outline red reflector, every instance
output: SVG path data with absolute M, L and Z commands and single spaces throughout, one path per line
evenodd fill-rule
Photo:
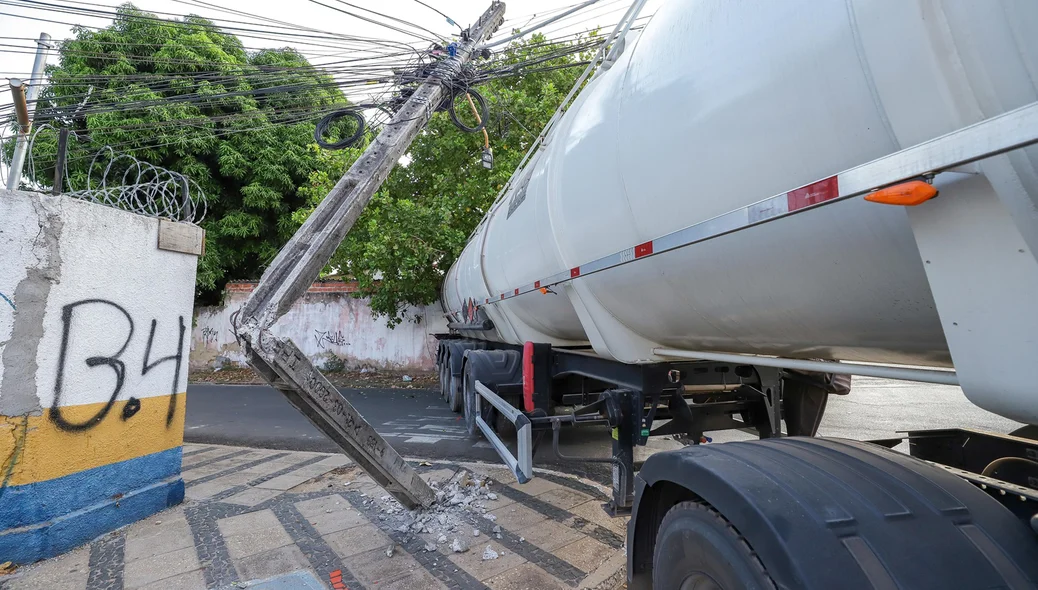
M 541 287 L 541 283 L 540 281 L 536 281 L 534 284 L 534 288 L 536 289 L 540 289 Z
M 506 296 L 503 292 L 500 296 L 500 299 L 504 300 Z
M 794 190 L 787 193 L 787 198 L 788 210 L 792 211 L 800 209 L 835 198 L 839 196 L 838 177 L 834 176 Z
M 653 243 L 654 242 L 650 241 L 645 243 L 635 246 L 634 254 L 636 259 L 645 256 L 653 254 Z
M 519 289 L 517 288 L 515 289 L 514 290 L 514 295 L 518 295 L 519 293 Z
M 579 277 L 580 273 L 580 267 L 575 267 L 570 270 L 570 274 L 571 278 Z
M 533 397 L 534 389 L 534 343 L 529 341 L 524 343 L 523 352 L 523 367 L 522 371 L 523 377 L 523 397 L 524 411 L 531 413 L 534 409 Z
M 489 304 L 490 300 L 488 297 L 485 301 L 486 304 Z

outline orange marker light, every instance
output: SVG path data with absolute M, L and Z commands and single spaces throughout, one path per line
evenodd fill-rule
M 882 204 L 908 206 L 917 206 L 935 197 L 938 193 L 937 189 L 930 184 L 923 181 L 916 180 L 899 184 L 875 191 L 865 196 L 865 200 Z

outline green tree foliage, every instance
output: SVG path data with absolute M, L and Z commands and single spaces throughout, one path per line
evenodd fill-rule
M 208 200 L 206 252 L 199 265 L 198 290 L 203 302 L 216 298 L 227 280 L 257 278 L 295 228 L 291 214 L 309 201 L 297 190 L 323 169 L 329 158 L 313 142 L 314 121 L 334 106 L 347 104 L 331 77 L 312 66 L 293 49 L 247 51 L 235 36 L 221 32 L 211 21 L 192 15 L 181 20 L 163 20 L 127 4 L 120 7 L 112 26 L 99 30 L 77 29 L 74 38 L 61 46 L 59 64 L 48 69 L 51 82 L 40 102 L 37 121 L 58 109 L 53 125 L 71 127 L 77 137 L 69 149 L 69 181 L 74 190 L 85 188 L 91 157 L 105 145 L 139 159 L 187 175 L 203 189 Z M 52 177 L 57 134 L 42 130 L 34 148 L 37 179 Z
M 409 162 L 396 168 L 369 205 L 334 256 L 327 272 L 358 280 L 360 296 L 369 296 L 375 314 L 385 316 L 392 326 L 404 319 L 407 306 L 430 304 L 438 298 L 442 278 L 461 251 L 467 239 L 534 140 L 572 86 L 582 68 L 566 67 L 585 57 L 578 54 L 551 59 L 522 74 L 496 79 L 477 87 L 489 103 L 491 117 L 487 127 L 494 158 L 493 169 L 487 170 L 480 163 L 485 141 L 482 133 L 466 134 L 457 129 L 444 111 L 435 114 L 428 127 L 416 139 L 408 152 Z M 309 183 L 299 191 L 310 199 L 311 207 L 296 212 L 295 219 L 300 225 L 358 155 L 349 151 L 324 154 L 329 166 L 311 174 Z M 503 55 L 505 63 L 516 64 L 566 46 L 549 44 L 544 37 L 534 36 L 527 41 L 513 44 Z M 470 108 L 463 94 L 456 104 L 460 115 Z M 467 125 L 476 125 L 470 113 Z

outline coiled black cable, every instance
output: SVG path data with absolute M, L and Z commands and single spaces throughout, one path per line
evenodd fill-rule
M 335 150 L 344 149 L 353 145 L 359 141 L 364 135 L 366 124 L 365 120 L 358 108 L 354 107 L 333 112 L 321 119 L 316 125 L 314 135 L 315 142 L 322 148 L 330 150 Z M 354 133 L 347 137 L 334 142 L 326 142 L 323 137 L 325 132 L 332 124 L 345 117 L 351 118 L 357 123 L 357 127 Z
M 366 127 L 366 121 L 361 111 L 367 108 L 378 108 L 392 115 L 394 113 L 384 104 L 362 104 L 330 113 L 321 119 L 315 126 L 314 137 L 316 143 L 323 149 L 334 150 L 344 149 L 352 146 L 361 140 L 365 133 Z M 444 102 L 451 120 L 457 128 L 467 133 L 476 133 L 481 131 L 485 128 L 490 116 L 488 104 L 484 96 L 471 87 L 453 86 L 449 89 L 448 97 Z M 467 126 L 457 115 L 455 105 L 457 98 L 467 94 L 478 104 L 479 122 L 476 126 Z M 334 142 L 325 141 L 324 135 L 334 123 L 344 118 L 351 118 L 357 123 L 357 127 L 352 135 Z M 444 106 L 442 102 L 440 108 Z
M 485 98 L 478 92 L 471 88 L 465 88 L 453 87 L 450 93 L 450 97 L 447 102 L 447 109 L 452 122 L 462 131 L 468 133 L 475 133 L 483 130 L 489 118 L 489 109 Z M 465 94 L 470 95 L 478 105 L 479 115 L 479 124 L 474 127 L 467 126 L 458 118 L 455 108 L 455 102 L 458 96 L 461 96 Z

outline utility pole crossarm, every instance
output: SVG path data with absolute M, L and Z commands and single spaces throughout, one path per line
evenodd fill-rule
M 349 455 L 376 481 L 408 508 L 431 505 L 435 500 L 435 493 L 335 388 L 291 341 L 274 336 L 269 329 L 315 281 L 375 193 L 446 96 L 445 92 L 477 49 L 503 22 L 505 4 L 496 0 L 475 24 L 467 30 L 453 55 L 438 63 L 424 83 L 420 85 L 274 259 L 237 316 L 235 330 L 252 366 L 296 408 Z

